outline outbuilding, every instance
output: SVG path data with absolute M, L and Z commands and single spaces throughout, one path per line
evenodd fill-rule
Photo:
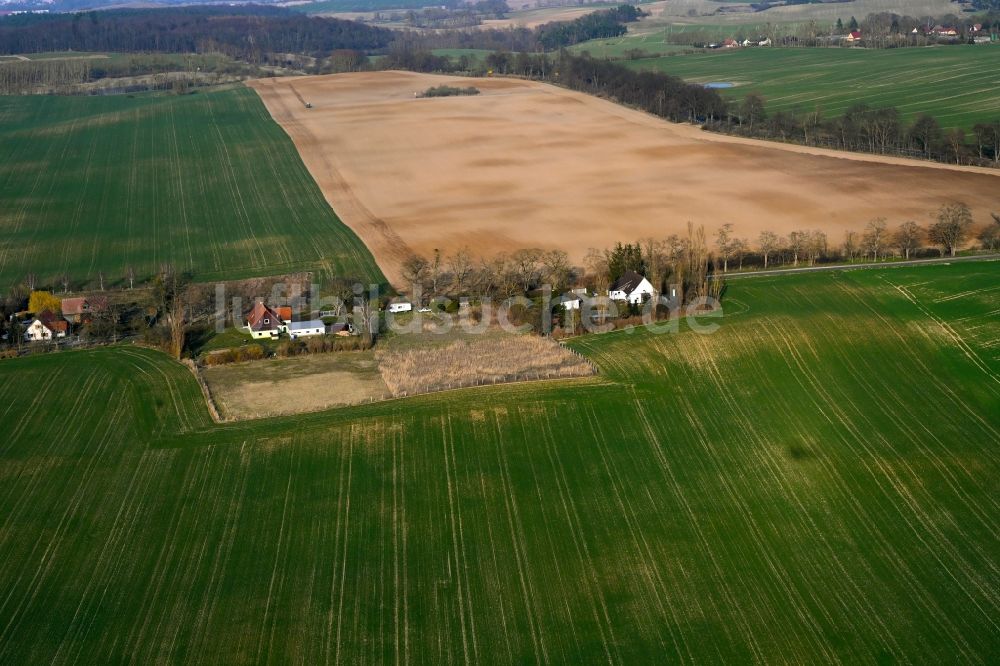
M 388 305 L 388 312 L 395 313 L 408 312 L 412 310 L 412 304 L 408 302 L 395 302 Z
M 291 322 L 286 324 L 286 330 L 290 338 L 295 339 L 301 337 L 320 335 L 324 335 L 326 331 L 326 327 L 322 320 L 307 320 L 309 321 Z

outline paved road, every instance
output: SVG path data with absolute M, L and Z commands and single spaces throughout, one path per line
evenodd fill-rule
M 886 262 L 872 262 L 860 264 L 843 264 L 825 265 L 783 269 L 771 269 L 763 271 L 723 274 L 722 276 L 729 280 L 789 274 L 824 271 L 869 269 L 876 268 L 891 268 L 930 264 L 948 263 L 968 261 L 1000 260 L 1000 254 L 992 254 L 955 257 L 948 257 Z

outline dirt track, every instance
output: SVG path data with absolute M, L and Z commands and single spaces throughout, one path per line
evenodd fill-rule
M 959 168 L 709 135 L 692 126 L 672 124 L 597 98 L 538 83 L 501 79 L 457 79 L 459 85 L 475 85 L 483 92 L 479 96 L 416 99 L 414 93 L 445 82 L 456 86 L 456 78 L 403 72 L 380 72 L 251 81 L 274 118 L 287 130 L 336 213 L 365 241 L 388 278 L 399 284 L 399 263 L 411 251 L 429 254 L 435 247 L 447 252 L 465 245 L 481 256 L 524 247 L 563 248 L 578 262 L 589 248 L 682 232 L 690 219 L 712 231 L 724 222 L 732 222 L 738 235 L 752 240 L 765 228 L 784 234 L 797 229 L 821 228 L 838 244 L 846 229 L 861 231 L 869 218 L 885 216 L 892 227 L 909 218 L 927 225 L 932 212 L 944 202 L 959 199 L 970 205 L 978 222 L 987 222 L 990 210 L 1000 209 L 1000 172 Z M 314 106 L 306 110 L 297 94 Z

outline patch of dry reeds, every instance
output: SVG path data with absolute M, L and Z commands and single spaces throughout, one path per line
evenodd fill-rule
M 542 379 L 549 379 L 592 375 L 595 371 L 591 363 L 550 339 L 536 336 L 522 335 L 498 339 L 494 338 L 471 341 L 457 341 L 447 346 L 395 351 L 380 351 L 376 355 L 383 380 L 394 397 L 470 386 Z

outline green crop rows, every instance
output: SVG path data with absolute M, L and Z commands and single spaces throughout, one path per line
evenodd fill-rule
M 1000 263 L 971 264 L 748 279 L 730 285 L 720 329 L 713 335 L 621 333 L 579 339 L 572 345 L 602 367 L 598 378 L 470 389 L 290 418 L 214 426 L 190 371 L 155 352 L 124 347 L 0 360 L 0 662 L 359 663 L 989 662 L 1000 652 L 1000 524 L 1000 318 Z
M 0 284 L 5 288 L 35 273 L 39 285 L 55 285 L 64 273 L 75 285 L 94 285 L 102 271 L 108 284 L 124 280 L 130 267 L 140 279 L 154 274 L 166 264 L 204 279 L 268 276 L 307 269 L 380 282 L 383 277 L 366 247 L 332 212 L 286 134 L 271 118 L 254 92 L 243 87 L 184 95 L 124 95 L 91 98 L 43 96 L 0 97 Z

